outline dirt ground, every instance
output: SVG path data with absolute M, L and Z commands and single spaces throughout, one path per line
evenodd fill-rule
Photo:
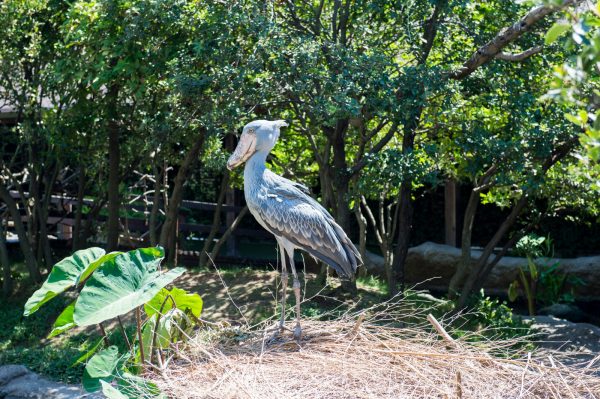
M 203 309 L 202 318 L 212 322 L 225 321 L 237 324 L 245 318 L 249 323 L 268 316 L 275 311 L 275 291 L 280 282 L 279 273 L 274 271 L 265 271 L 257 272 L 249 269 L 236 271 L 223 271 L 219 273 L 215 271 L 187 272 L 176 281 L 175 285 L 192 293 L 197 293 L 203 298 Z
M 204 304 L 202 318 L 206 320 L 215 322 L 226 321 L 232 324 L 253 324 L 275 315 L 278 313 L 276 305 L 281 295 L 281 284 L 280 273 L 276 270 L 271 271 L 250 269 L 220 269 L 217 273 L 215 269 L 202 271 L 188 271 L 173 283 L 178 287 L 198 294 L 202 297 Z M 321 311 L 333 309 L 339 306 L 347 307 L 358 304 L 367 305 L 377 302 L 381 299 L 378 289 L 358 283 L 358 295 L 354 298 L 349 298 L 337 290 L 339 283 L 336 279 L 330 279 L 325 287 L 317 283 L 317 275 L 312 273 L 300 275 L 302 287 L 303 312 L 317 308 Z M 287 307 L 291 308 L 295 302 L 290 279 L 287 296 Z

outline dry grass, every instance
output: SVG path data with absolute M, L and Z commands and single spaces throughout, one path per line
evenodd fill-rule
M 543 359 L 515 348 L 514 342 L 488 340 L 475 344 L 453 339 L 435 319 L 427 317 L 428 309 L 421 309 L 405 302 L 387 303 L 364 311 L 350 312 L 333 321 L 303 320 L 304 336 L 300 345 L 296 344 L 289 333 L 271 343 L 264 324 L 247 329 L 217 328 L 201 330 L 179 357 L 152 378 L 162 391 L 172 398 L 373 398 L 600 398 L 600 379 L 596 364 L 565 366 L 560 361 L 545 354 Z

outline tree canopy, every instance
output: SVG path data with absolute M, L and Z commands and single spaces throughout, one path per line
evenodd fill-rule
M 0 4 L 0 106 L 11 107 L 14 123 L 2 126 L 0 195 L 15 225 L 32 279 L 40 282 L 39 267 L 53 264 L 47 224 L 50 196 L 58 191 L 77 197 L 74 248 L 93 240 L 106 240 L 108 251 L 117 248 L 123 230 L 124 196 L 140 175 L 152 176 L 153 209 L 149 211 L 150 241 L 164 245 L 172 261 L 176 250 L 178 217 L 186 186 L 198 166 L 222 175 L 227 137 L 252 119 L 286 119 L 291 123 L 269 161 L 273 169 L 308 184 L 344 229 L 351 230 L 356 220 L 362 228 L 351 236 L 362 241 L 373 234 L 387 260 L 387 278 L 392 294 L 399 289 L 412 228 L 413 205 L 417 195 L 450 181 L 469 186 L 470 194 L 462 230 L 463 256 L 470 259 L 472 225 L 479 203 L 492 203 L 509 210 L 474 269 L 463 263 L 450 289 L 472 291 L 493 267 L 492 251 L 498 244 L 509 248 L 535 221 L 567 207 L 598 215 L 598 138 L 597 105 L 598 13 L 573 0 L 515 1 L 401 1 L 325 0 L 309 2 L 215 1 L 7 0 Z M 223 194 L 231 181 L 238 185 L 239 176 L 223 179 Z M 10 191 L 18 191 L 21 199 L 13 200 Z M 28 217 L 26 226 L 21 223 L 21 211 Z

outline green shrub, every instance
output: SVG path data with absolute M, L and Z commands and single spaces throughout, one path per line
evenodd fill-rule
M 114 252 L 106 254 L 101 248 L 90 248 L 79 251 L 57 263 L 42 286 L 29 298 L 24 307 L 24 316 L 33 316 L 40 307 L 62 293 L 73 288 L 80 289 L 75 300 L 71 300 L 58 316 L 48 337 L 55 337 L 75 327 L 98 325 L 104 337 L 98 343 L 89 347 L 87 352 L 77 362 L 86 362 L 82 380 L 84 388 L 91 392 L 101 390 L 109 398 L 163 397 L 157 389 L 137 375 L 155 358 L 159 366 L 165 353 L 171 351 L 172 345 L 184 340 L 199 319 L 203 306 L 201 296 L 176 288 L 169 290 L 164 288 L 184 272 L 183 267 L 162 272 L 159 265 L 164 258 L 164 249 L 157 247 L 139 249 L 127 252 Z M 130 312 L 135 312 L 136 324 L 134 330 L 125 330 L 119 317 Z M 110 334 L 105 333 L 104 322 L 117 318 L 119 327 Z M 142 310 L 145 316 L 143 321 Z

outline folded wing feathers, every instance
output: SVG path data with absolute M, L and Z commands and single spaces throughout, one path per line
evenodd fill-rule
M 286 184 L 287 180 L 277 176 L 280 180 L 277 185 L 270 188 L 266 196 L 266 202 L 260 208 L 259 212 L 262 219 L 270 228 L 274 234 L 279 234 L 292 242 L 297 246 L 329 264 L 337 271 L 340 277 L 351 278 L 354 274 L 361 260 L 358 251 L 343 230 L 335 221 L 331 215 L 317 202 L 294 185 Z

